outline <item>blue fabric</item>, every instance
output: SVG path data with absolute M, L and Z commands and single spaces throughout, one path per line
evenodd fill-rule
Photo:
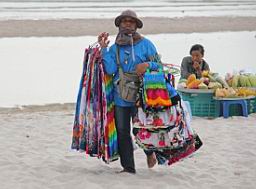
M 177 95 L 176 89 L 169 83 L 167 83 L 167 89 L 171 98 Z
M 120 48 L 120 63 L 122 68 L 124 72 L 135 72 L 136 66 L 137 65 L 141 63 L 147 62 L 149 63 L 149 67 L 151 70 L 155 70 L 158 68 L 158 64 L 155 62 L 149 62 L 149 57 L 154 56 L 157 54 L 156 48 L 155 47 L 152 42 L 144 37 L 144 38 L 133 46 L 134 50 L 135 57 L 135 61 L 133 61 L 132 54 L 132 46 L 130 45 L 119 46 Z M 117 45 L 113 44 L 109 49 L 105 48 L 102 49 L 102 54 L 104 66 L 106 73 L 110 75 L 114 75 L 114 83 L 119 79 L 119 75 L 117 66 L 116 57 L 116 50 Z M 128 102 L 124 100 L 119 96 L 116 84 L 114 86 L 114 99 L 115 105 L 117 105 L 123 107 L 130 107 L 135 105 L 134 103 Z

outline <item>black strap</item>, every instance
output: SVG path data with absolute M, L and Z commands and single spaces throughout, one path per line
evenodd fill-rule
M 120 79 L 123 75 L 124 74 L 134 75 L 132 76 L 137 75 L 135 71 L 133 72 L 124 72 L 121 65 L 120 60 L 120 48 L 117 44 L 116 46 L 116 56 L 117 66 L 119 73 L 119 75 Z
M 120 49 L 118 45 L 116 45 L 116 58 L 117 66 L 119 73 L 119 78 L 121 79 L 122 78 L 124 73 L 121 66 L 120 61 Z
M 119 53 L 120 55 L 120 50 L 118 45 L 116 45 L 116 58 L 118 68 L 120 65 L 120 56 Z
M 205 61 L 203 59 L 202 64 L 202 72 L 205 68 Z

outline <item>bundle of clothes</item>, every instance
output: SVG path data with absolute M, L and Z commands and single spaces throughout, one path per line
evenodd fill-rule
M 117 133 L 115 125 L 114 112 L 113 81 L 111 76 L 105 74 L 103 66 L 100 48 L 91 46 L 85 50 L 82 75 L 80 83 L 76 106 L 75 119 L 74 119 L 72 143 L 71 148 L 85 153 L 95 157 L 102 158 L 107 163 L 115 160 L 118 158 L 118 154 Z
M 135 136 L 136 143 L 145 150 L 150 150 L 155 152 L 159 164 L 165 164 L 170 165 L 188 156 L 201 147 L 202 143 L 199 137 L 192 129 L 190 125 L 190 118 L 189 111 L 177 92 L 173 86 L 171 81 L 172 75 L 171 73 L 165 73 L 161 67 L 158 71 L 152 71 L 148 70 L 143 77 L 142 86 L 139 94 L 140 98 L 137 109 L 137 113 L 133 120 L 133 132 Z

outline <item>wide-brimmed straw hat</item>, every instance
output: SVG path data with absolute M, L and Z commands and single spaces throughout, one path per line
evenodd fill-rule
M 115 24 L 118 28 L 120 24 L 122 19 L 125 17 L 129 17 L 132 18 L 136 20 L 136 23 L 138 28 L 142 28 L 143 27 L 143 23 L 142 22 L 137 16 L 135 12 L 131 10 L 126 10 L 122 12 L 121 15 L 117 16 L 115 19 Z

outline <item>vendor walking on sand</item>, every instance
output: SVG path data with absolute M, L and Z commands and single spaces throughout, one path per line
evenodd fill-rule
M 199 44 L 196 44 L 192 46 L 190 50 L 190 56 L 184 57 L 181 64 L 181 79 L 186 79 L 190 76 L 188 75 L 195 74 L 197 79 L 202 77 L 202 72 L 205 70 L 210 70 L 208 63 L 203 59 L 204 55 L 204 48 L 203 46 Z
M 139 87 L 138 88 L 139 77 L 143 75 L 147 69 L 156 70 L 159 65 L 151 60 L 157 53 L 155 46 L 152 42 L 138 33 L 137 30 L 143 27 L 143 23 L 137 16 L 135 12 L 130 10 L 125 10 L 115 20 L 115 26 L 119 28 L 119 30 L 114 44 L 108 49 L 107 47 L 109 43 L 108 37 L 108 33 L 104 32 L 98 36 L 98 41 L 102 49 L 103 62 L 105 70 L 108 75 L 113 75 L 114 85 L 115 120 L 117 132 L 118 146 L 118 150 L 120 157 L 121 165 L 124 169 L 120 172 L 136 173 L 134 159 L 132 139 L 130 135 L 131 127 L 130 123 L 136 109 L 135 103 Z M 150 151 L 146 151 L 148 167 L 151 168 L 156 164 L 156 158 L 154 153 Z

